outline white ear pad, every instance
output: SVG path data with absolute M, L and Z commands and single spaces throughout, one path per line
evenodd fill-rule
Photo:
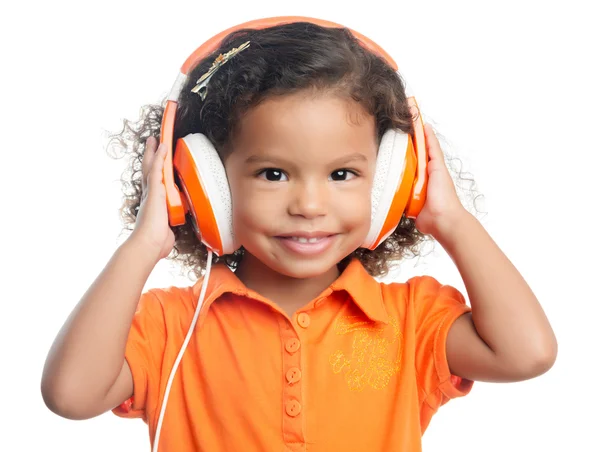
M 393 230 L 376 244 L 374 243 L 380 234 L 392 203 L 395 194 L 398 187 L 403 170 L 406 153 L 408 145 L 408 134 L 399 129 L 390 129 L 385 132 L 381 140 L 378 152 L 371 196 L 371 226 L 364 243 L 362 247 L 373 249 L 389 236 Z
M 202 186 L 213 210 L 223 247 L 223 254 L 231 254 L 236 248 L 233 232 L 233 224 L 232 205 L 230 189 L 224 166 L 215 148 L 206 136 L 199 133 L 190 134 L 183 138 L 189 149 L 201 179 Z

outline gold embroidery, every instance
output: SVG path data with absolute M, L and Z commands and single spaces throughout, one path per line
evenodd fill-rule
M 375 325 L 359 316 L 347 316 L 337 319 L 335 326 L 335 332 L 340 335 L 353 333 L 352 350 L 350 356 L 346 356 L 343 351 L 337 350 L 331 354 L 329 360 L 334 373 L 343 373 L 350 390 L 361 391 L 368 385 L 375 389 L 382 389 L 388 385 L 392 376 L 398 372 L 400 367 L 401 343 L 400 339 L 401 333 L 396 319 L 391 319 L 389 325 Z M 398 350 L 394 356 L 390 357 L 390 348 L 393 354 L 394 347 Z

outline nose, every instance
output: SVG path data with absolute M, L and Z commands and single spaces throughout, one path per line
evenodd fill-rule
M 326 214 L 329 196 L 326 184 L 321 184 L 315 181 L 305 181 L 301 182 L 297 181 L 291 189 L 288 211 L 290 215 L 301 216 L 307 218 L 315 218 Z

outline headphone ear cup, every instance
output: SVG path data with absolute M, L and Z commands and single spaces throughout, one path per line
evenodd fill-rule
M 205 135 L 195 132 L 177 140 L 176 148 L 173 159 L 174 170 L 179 178 L 179 184 L 187 202 L 188 211 L 199 239 L 212 251 L 219 256 L 232 253 L 236 249 L 233 234 L 233 224 L 231 194 L 224 166 L 215 148 Z
M 363 245 L 364 248 L 374 250 L 394 231 L 401 219 L 410 196 L 416 170 L 416 156 L 410 135 L 399 129 L 390 129 L 384 133 L 379 147 L 371 197 L 371 226 Z

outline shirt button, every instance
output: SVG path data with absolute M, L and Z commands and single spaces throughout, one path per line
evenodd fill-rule
M 310 324 L 310 316 L 306 313 L 303 312 L 298 315 L 297 320 L 298 324 L 303 328 L 308 328 L 308 327 Z
M 297 338 L 292 338 L 287 341 L 285 346 L 286 350 L 290 353 L 294 353 L 299 350 L 300 346 L 300 342 Z
M 299 415 L 301 411 L 301 406 L 299 402 L 295 400 L 291 400 L 286 403 L 286 408 L 285 406 L 286 412 L 290 417 L 295 417 Z
M 286 373 L 286 380 L 291 384 L 298 382 L 301 378 L 301 370 L 298 368 L 294 367 L 289 369 Z

